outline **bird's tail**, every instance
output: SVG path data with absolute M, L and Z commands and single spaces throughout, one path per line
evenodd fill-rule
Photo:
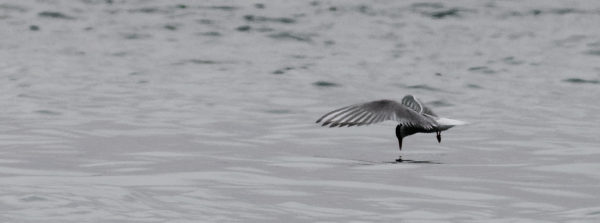
M 450 127 L 460 125 L 464 125 L 468 124 L 468 123 L 464 121 L 452 119 L 446 118 L 444 118 L 443 117 L 436 120 L 440 126 L 448 126 Z

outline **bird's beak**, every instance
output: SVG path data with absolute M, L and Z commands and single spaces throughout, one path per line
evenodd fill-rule
M 438 143 L 441 143 L 441 133 L 439 130 L 436 134 L 436 136 Z
M 398 138 L 399 145 L 399 149 L 401 152 L 402 146 L 402 138 Z

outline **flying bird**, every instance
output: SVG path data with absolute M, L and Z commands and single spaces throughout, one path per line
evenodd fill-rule
M 427 107 L 418 99 L 411 95 L 406 95 L 399 103 L 393 100 L 380 100 L 357 104 L 348 106 L 334 110 L 324 115 L 315 122 L 322 123 L 322 126 L 337 127 L 346 127 L 367 125 L 381 122 L 389 120 L 398 122 L 395 132 L 399 143 L 399 149 L 402 150 L 402 141 L 404 137 L 418 133 L 436 133 L 437 142 L 441 143 L 441 132 L 449 129 L 457 125 L 463 125 L 467 122 L 446 118 L 440 117 Z M 402 162 L 402 156 L 395 161 Z

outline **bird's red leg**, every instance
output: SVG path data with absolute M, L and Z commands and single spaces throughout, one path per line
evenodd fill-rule
M 438 143 L 441 143 L 441 131 L 437 131 L 436 134 L 436 136 Z

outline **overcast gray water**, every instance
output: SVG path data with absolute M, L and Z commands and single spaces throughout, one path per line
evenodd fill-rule
M 600 1 L 431 1 L 174 1 L 66 0 L 14 1 L 2 0 L 0 6 L 0 222 L 469 222 L 600 222 Z M 433 134 L 418 134 L 404 139 L 403 157 L 419 163 L 390 163 L 399 156 L 393 123 L 352 128 L 322 128 L 313 122 L 325 113 L 343 106 L 384 98 L 399 100 L 406 94 L 415 94 L 441 116 L 467 121 L 471 124 L 444 131 L 439 145 Z

